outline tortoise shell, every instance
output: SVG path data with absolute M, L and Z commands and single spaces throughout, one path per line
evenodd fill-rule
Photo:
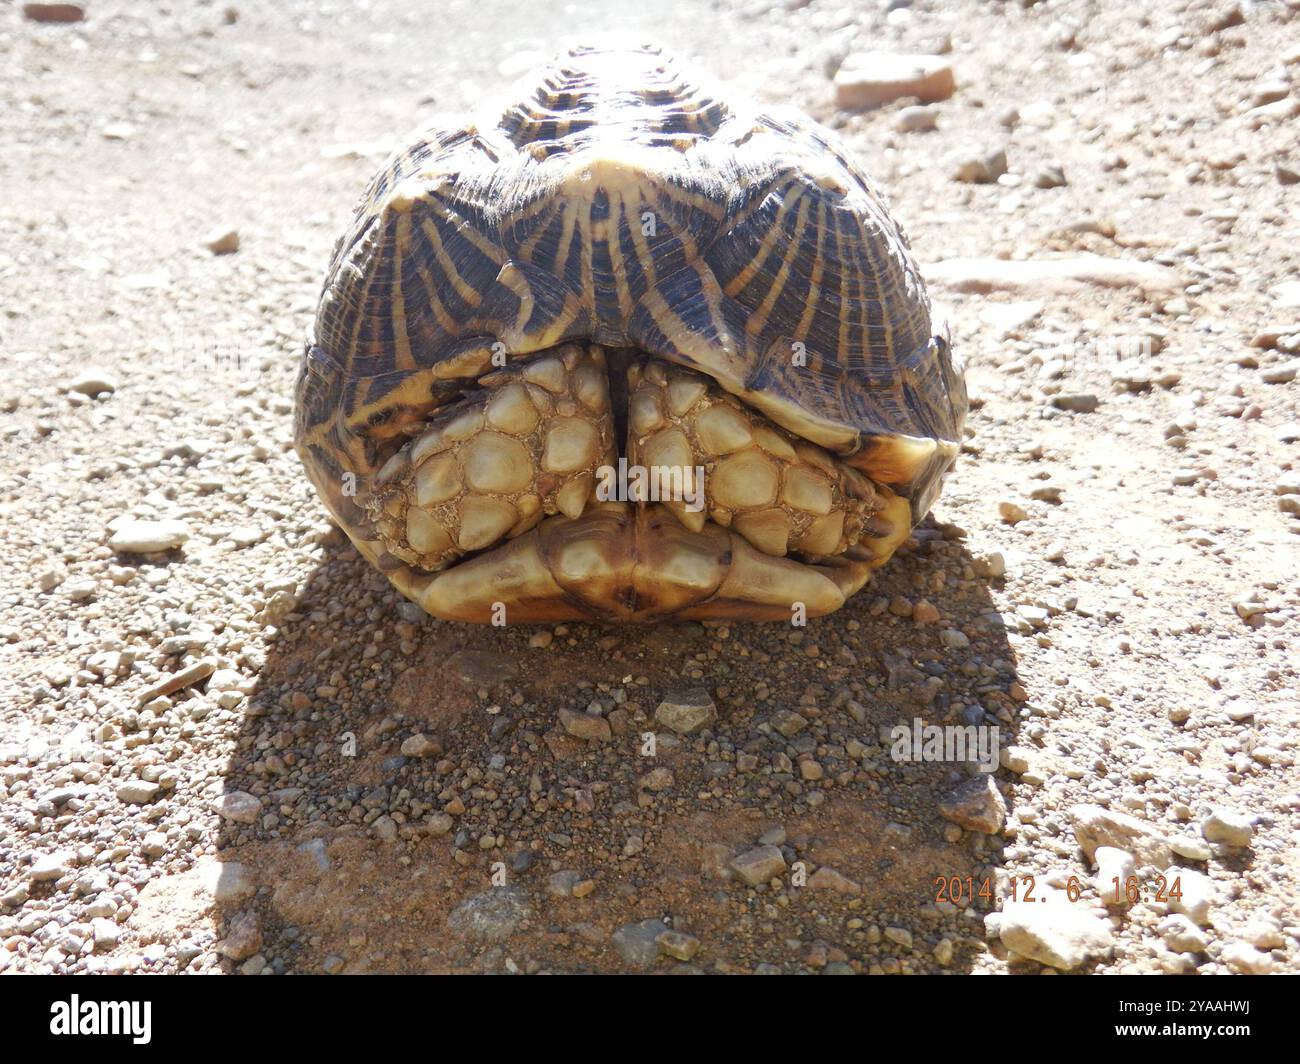
M 808 612 L 835 609 L 924 517 L 959 449 L 967 395 L 945 338 L 934 335 L 923 281 L 883 195 L 830 133 L 796 112 L 763 111 L 711 88 L 656 47 L 574 49 L 541 72 L 513 102 L 421 132 L 375 174 L 333 256 L 299 375 L 296 437 L 306 467 L 327 505 L 360 549 L 404 591 L 437 615 L 476 620 L 576 617 L 644 621 L 666 616 L 790 617 L 800 566 L 836 586 Z M 610 463 L 656 451 L 702 472 L 701 508 L 582 494 Z M 751 548 L 776 565 L 738 580 L 735 555 Z M 678 579 L 651 571 L 684 554 L 706 570 Z M 595 559 L 580 577 L 571 558 L 584 544 Z

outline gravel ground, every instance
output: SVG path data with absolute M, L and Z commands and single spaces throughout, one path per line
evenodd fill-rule
M 76 24 L 36 23 L 11 4 L 0 13 L 0 339 L 7 369 L 0 385 L 0 538 L 7 574 L 0 603 L 0 970 L 12 972 L 649 971 L 887 973 L 1299 971 L 1296 633 L 1300 615 L 1300 5 L 1259 3 L 681 4 L 644 0 L 618 18 L 600 4 L 417 3 L 139 6 L 95 0 Z M 768 101 L 795 102 L 840 131 L 889 193 L 967 361 L 973 403 L 964 455 L 930 518 L 849 607 L 804 627 L 686 623 L 646 629 L 465 627 L 428 620 L 363 563 L 316 502 L 289 443 L 295 365 L 331 247 L 370 171 L 431 110 L 462 110 L 575 35 L 628 24 Z M 903 99 L 862 114 L 838 109 L 831 77 L 848 55 L 870 49 L 941 54 L 956 72 L 956 93 L 924 109 Z M 892 757 L 892 726 L 998 725 L 1001 767 Z

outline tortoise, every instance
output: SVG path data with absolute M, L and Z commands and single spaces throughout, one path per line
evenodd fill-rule
M 833 134 L 795 111 L 765 110 L 719 91 L 654 45 L 571 48 L 496 107 L 421 131 L 374 175 L 334 251 L 297 377 L 295 445 L 324 503 L 355 545 L 401 592 L 440 619 L 493 623 L 554 621 L 649 622 L 673 618 L 793 619 L 837 610 L 890 557 L 928 510 L 959 450 L 967 404 L 964 381 L 946 336 L 935 335 L 922 278 L 884 196 Z

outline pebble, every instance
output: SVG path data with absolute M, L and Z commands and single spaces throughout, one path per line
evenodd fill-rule
M 1216 898 L 1216 892 L 1212 882 L 1207 875 L 1185 868 L 1179 868 L 1175 874 L 1170 886 L 1171 891 L 1175 883 L 1181 896 L 1170 896 L 1169 907 L 1171 911 L 1185 915 L 1202 927 L 1210 925 L 1212 908 Z
M 440 755 L 443 751 L 442 744 L 422 733 L 417 733 L 403 741 L 400 747 L 400 752 L 403 756 L 412 757 L 424 757 Z
M 463 901 L 448 916 L 448 926 L 458 937 L 497 942 L 507 938 L 532 914 L 532 907 L 523 888 L 506 886 L 493 888 Z
M 1170 950 L 1181 953 L 1201 953 L 1208 947 L 1208 937 L 1186 915 L 1175 913 L 1164 917 L 1157 926 L 1157 930 Z
M 1242 974 L 1260 975 L 1271 974 L 1274 970 L 1274 961 L 1270 954 L 1262 952 L 1245 942 L 1231 942 L 1224 947 L 1220 956 L 1222 961 L 1232 970 Z
M 72 379 L 66 386 L 67 391 L 89 396 L 93 398 L 98 396 L 115 392 L 119 386 L 118 378 L 113 374 L 96 366 L 85 370 Z
M 30 21 L 42 23 L 70 23 L 83 21 L 85 14 L 85 9 L 82 5 L 70 3 L 44 3 L 32 2 L 23 4 L 22 9 L 24 17 Z
M 1100 404 L 1099 396 L 1092 393 L 1063 393 L 1051 397 L 1051 404 L 1058 409 L 1076 413 L 1091 413 L 1096 411 Z
M 1062 187 L 1068 184 L 1063 168 L 1059 165 L 1050 164 L 1037 169 L 1033 181 L 1035 187 L 1041 189 L 1050 189 Z
M 783 876 L 787 867 L 784 857 L 780 849 L 771 844 L 754 848 L 732 859 L 728 865 L 747 885 L 754 887 L 765 884 L 772 879 Z
M 1277 919 L 1271 916 L 1260 915 L 1252 919 L 1240 933 L 1240 937 L 1245 941 L 1262 950 L 1280 949 L 1285 947 L 1286 941 L 1281 924 Z
M 1250 846 L 1254 830 L 1254 818 L 1246 814 L 1223 808 L 1216 808 L 1201 822 L 1201 831 L 1204 838 L 1213 843 L 1220 843 L 1231 848 L 1244 848 Z
M 211 809 L 225 819 L 236 823 L 255 824 L 260 816 L 263 804 L 259 798 L 247 792 L 237 790 L 225 793 L 211 803 Z
M 661 954 L 660 937 L 671 930 L 661 919 L 649 919 L 643 921 L 626 924 L 617 929 L 611 937 L 611 941 L 622 959 L 630 966 L 642 970 L 651 968 Z
M 116 789 L 116 795 L 119 800 L 128 804 L 146 804 L 152 801 L 160 792 L 162 788 L 158 783 L 137 779 L 130 779 L 118 785 Z
M 939 812 L 946 819 L 968 830 L 989 834 L 1000 832 L 1005 823 L 1007 811 L 1006 801 L 990 775 L 980 775 L 965 781 L 947 794 L 939 803 Z
M 957 182 L 985 184 L 992 183 L 1007 172 L 1008 167 L 1005 149 L 995 149 L 987 151 L 958 155 L 951 162 L 951 175 Z
M 1117 908 L 1128 907 L 1127 888 L 1128 879 L 1136 874 L 1136 863 L 1132 855 L 1126 851 L 1114 847 L 1098 846 L 1094 853 L 1094 859 L 1097 863 L 1097 870 L 1094 879 L 1095 890 L 1108 907 Z M 1114 881 L 1118 879 L 1118 891 Z
M 1075 836 L 1086 856 L 1093 860 L 1098 847 L 1107 846 L 1129 852 L 1140 867 L 1150 865 L 1162 871 L 1173 864 L 1173 851 L 1165 836 L 1148 823 L 1130 815 L 1087 804 L 1072 806 L 1070 813 Z
M 853 896 L 861 894 L 862 890 L 860 884 L 848 878 L 834 869 L 827 866 L 821 866 L 807 879 L 807 888 L 829 890 L 840 894 Z
M 93 941 L 93 947 L 96 952 L 111 950 L 118 946 L 121 935 L 121 929 L 115 920 L 104 918 L 96 918 L 91 921 L 91 933 Z
M 697 938 L 683 932 L 669 929 L 664 931 L 657 935 L 655 940 L 661 952 L 675 959 L 687 962 L 692 960 L 700 948 L 701 944 Z
M 203 246 L 215 255 L 227 255 L 238 251 L 240 247 L 240 237 L 238 231 L 232 228 L 219 227 L 210 231 L 203 239 Z
M 654 720 L 681 735 L 691 735 L 709 726 L 717 720 L 717 711 L 715 703 L 706 690 L 697 687 L 668 693 L 655 709 Z
M 604 717 L 579 710 L 561 707 L 558 714 L 561 725 L 567 734 L 583 740 L 602 742 L 612 739 L 612 731 L 609 723 Z
M 1261 378 L 1264 382 L 1272 384 L 1281 384 L 1293 382 L 1300 373 L 1300 359 L 1294 359 L 1280 364 L 1264 368 L 1261 372 Z
M 834 99 L 838 107 L 851 110 L 865 110 L 901 98 L 914 97 L 925 104 L 949 99 L 957 89 L 952 64 L 938 56 L 914 54 L 897 54 L 881 52 L 849 53 L 834 76 Z
M 71 861 L 71 855 L 65 852 L 57 852 L 38 856 L 31 866 L 28 879 L 33 882 L 41 882 L 57 880 L 65 874 Z
M 233 961 L 243 961 L 258 953 L 263 946 L 263 935 L 259 918 L 255 912 L 245 912 L 239 914 L 233 919 L 227 937 L 217 945 L 217 951 Z
M 900 132 L 907 133 L 926 132 L 934 130 L 937 125 L 938 112 L 935 108 L 926 106 L 909 106 L 900 110 L 894 120 L 894 128 Z
M 114 525 L 108 544 L 111 549 L 122 553 L 135 554 L 155 553 L 178 548 L 190 538 L 190 530 L 186 522 L 175 520 L 158 521 L 127 518 Z
M 1075 904 L 1049 894 L 1047 902 L 1029 901 L 1007 902 L 1002 909 L 998 923 L 1000 941 L 1006 948 L 1021 956 L 1063 971 L 1073 970 L 1088 961 L 1109 955 L 1113 947 L 1113 932 L 1109 923 Z
M 998 503 L 998 512 L 1003 522 L 1013 525 L 1028 519 L 1029 514 L 1023 507 L 1016 503 L 1008 501 Z

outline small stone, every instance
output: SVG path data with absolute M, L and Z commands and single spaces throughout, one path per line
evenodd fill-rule
M 934 107 L 922 106 L 908 106 L 899 111 L 894 120 L 894 128 L 900 132 L 909 133 L 926 132 L 934 130 L 937 124 L 937 111 Z
M 885 939 L 907 950 L 912 949 L 913 937 L 911 931 L 905 928 L 894 926 L 887 926 L 883 932 Z
M 718 718 L 715 702 L 703 688 L 692 688 L 666 695 L 655 710 L 654 720 L 681 735 L 691 735 L 712 724 Z
M 782 851 L 775 846 L 767 845 L 754 848 L 732 859 L 729 866 L 747 885 L 754 887 L 764 884 L 773 879 L 784 875 L 787 866 Z
M 548 647 L 552 644 L 554 637 L 552 632 L 548 630 L 541 630 L 530 635 L 528 642 L 529 648 L 542 649 Z
M 190 537 L 189 527 L 183 521 L 171 520 L 155 521 L 149 520 L 127 519 L 116 525 L 108 541 L 108 546 L 115 551 L 131 554 L 155 553 L 175 549 L 184 544 Z
M 1097 395 L 1090 393 L 1066 393 L 1053 396 L 1051 402 L 1054 407 L 1070 412 L 1079 413 L 1091 413 L 1098 409 L 1100 401 Z
M 42 23 L 71 23 L 83 21 L 86 12 L 82 5 L 70 3 L 40 3 L 32 2 L 23 4 L 22 10 L 24 17 L 30 21 Z
M 1023 507 L 1016 503 L 1008 501 L 998 503 L 998 511 L 1003 522 L 1013 525 L 1028 519 L 1029 514 Z
M 467 899 L 455 908 L 448 917 L 448 927 L 458 936 L 497 942 L 509 937 L 531 913 L 531 906 L 521 887 L 496 887 Z
M 1295 380 L 1300 371 L 1300 359 L 1294 359 L 1287 362 L 1267 367 L 1261 371 L 1261 378 L 1265 383 L 1276 384 L 1290 383 Z
M 997 926 L 1002 944 L 1016 954 L 1063 971 L 1073 970 L 1091 959 L 1107 956 L 1113 948 L 1113 933 L 1109 923 L 1072 903 L 1048 894 L 1046 904 L 1037 900 L 1008 902 L 1003 906 Z
M 1109 908 L 1122 908 L 1128 906 L 1127 884 L 1130 877 L 1136 875 L 1136 864 L 1131 854 L 1115 847 L 1099 846 L 1094 853 L 1094 859 L 1097 863 L 1097 871 L 1094 878 L 1094 884 L 1098 894 Z M 1115 883 L 1118 879 L 1118 891 Z
M 956 650 L 962 650 L 970 647 L 970 639 L 964 633 L 957 629 L 946 629 L 940 632 L 940 641 L 946 648 Z
M 1007 808 L 1005 800 L 990 775 L 980 775 L 963 782 L 951 791 L 939 804 L 939 811 L 944 818 L 968 830 L 989 834 L 999 832 L 1005 824 Z
M 1200 839 L 1187 836 L 1178 836 L 1168 840 L 1174 853 L 1186 859 L 1194 861 L 1208 861 L 1213 853 L 1212 848 Z
M 1042 167 L 1037 171 L 1034 177 L 1034 184 L 1037 189 L 1051 189 L 1064 186 L 1068 183 L 1062 166 L 1050 164 Z
M 927 104 L 951 98 L 956 87 L 952 66 L 946 61 L 934 55 L 865 52 L 848 54 L 834 77 L 835 102 L 838 107 L 853 110 L 869 109 L 900 98 L 913 97 Z
M 667 930 L 656 936 L 656 942 L 661 952 L 678 960 L 687 962 L 691 961 L 700 948 L 701 944 L 699 940 L 693 936 L 676 930 Z
M 972 567 L 978 576 L 988 579 L 998 579 L 1004 577 L 1006 573 L 1006 561 L 1004 555 L 998 551 L 989 551 L 972 559 Z
M 990 151 L 957 156 L 951 163 L 951 177 L 960 182 L 986 184 L 995 182 L 998 178 L 1007 173 L 1007 157 L 1004 149 L 996 149 Z
M 166 834 L 160 831 L 147 833 L 141 845 L 141 852 L 143 856 L 153 858 L 161 856 L 167 852 L 168 842 Z
M 100 368 L 90 368 L 85 370 L 72 379 L 66 386 L 68 391 L 89 396 L 93 398 L 98 396 L 115 392 L 119 386 L 118 379 L 112 374 Z
M 72 859 L 70 854 L 65 852 L 56 852 L 38 856 L 31 866 L 28 878 L 33 882 L 43 882 L 56 880 L 62 877 L 67 871 Z
M 1201 823 L 1201 832 L 1205 839 L 1213 843 L 1220 843 L 1231 848 L 1242 848 L 1250 846 L 1254 829 L 1254 818 L 1246 814 L 1223 808 L 1213 810 Z
M 563 707 L 559 710 L 559 720 L 566 733 L 576 738 L 588 741 L 608 741 L 613 737 L 609 723 L 603 716 Z
M 1163 918 L 1157 926 L 1157 930 L 1164 940 L 1169 949 L 1179 953 L 1201 953 L 1208 947 L 1208 938 L 1186 915 L 1174 913 Z
M 442 744 L 422 733 L 417 733 L 403 741 L 400 747 L 401 755 L 409 757 L 420 757 L 437 756 L 443 752 Z
M 1127 814 L 1108 810 L 1100 806 L 1081 804 L 1071 808 L 1070 813 L 1076 838 L 1087 857 L 1094 858 L 1097 847 L 1110 846 L 1131 853 L 1139 866 L 1151 865 L 1162 871 L 1173 864 L 1173 852 L 1167 839 L 1150 824 Z
M 808 878 L 807 883 L 808 888 L 830 890 L 836 893 L 853 896 L 861 894 L 861 885 L 828 866 L 822 866 Z
M 673 773 L 667 768 L 662 766 L 654 769 L 641 778 L 640 783 L 641 788 L 654 792 L 660 792 L 672 786 L 674 782 Z
M 1241 932 L 1241 939 L 1262 950 L 1268 950 L 1285 948 L 1286 940 L 1281 923 L 1273 916 L 1259 915 L 1252 919 Z
M 119 944 L 121 929 L 114 919 L 102 918 L 96 918 L 91 921 L 91 932 L 95 951 L 99 952 L 114 949 Z
M 941 619 L 941 613 L 929 600 L 921 599 L 913 606 L 912 619 L 921 624 L 928 624 L 936 622 Z
M 660 936 L 672 930 L 660 919 L 649 919 L 644 921 L 626 924 L 615 931 L 611 938 L 613 945 L 625 963 L 634 968 L 643 970 L 651 968 L 661 954 Z
M 1272 974 L 1275 962 L 1270 954 L 1262 952 L 1245 942 L 1232 942 L 1224 947 L 1220 956 L 1223 963 L 1238 973 L 1256 975 Z
M 232 922 L 228 935 L 216 947 L 218 952 L 234 961 L 243 961 L 253 956 L 262 948 L 263 938 L 259 917 L 253 911 L 237 915 Z
M 259 819 L 263 804 L 260 799 L 247 792 L 241 791 L 232 791 L 222 795 L 211 803 L 210 808 L 224 819 L 237 823 L 252 824 Z
M 805 728 L 808 722 L 806 718 L 799 714 L 786 709 L 779 709 L 769 718 L 769 722 L 776 731 L 786 738 L 791 738 Z
M 1174 873 L 1169 886 L 1169 907 L 1172 912 L 1184 914 L 1200 926 L 1208 926 L 1211 922 L 1211 911 L 1216 898 L 1216 892 L 1212 882 L 1207 875 L 1186 868 L 1180 868 Z
M 203 245 L 215 255 L 224 255 L 231 254 L 239 250 L 240 244 L 240 239 L 238 231 L 232 228 L 225 228 L 219 227 L 210 231 L 203 239 Z
M 152 801 L 161 790 L 160 784 L 137 779 L 131 779 L 119 784 L 115 791 L 119 800 L 128 804 L 145 804 Z

